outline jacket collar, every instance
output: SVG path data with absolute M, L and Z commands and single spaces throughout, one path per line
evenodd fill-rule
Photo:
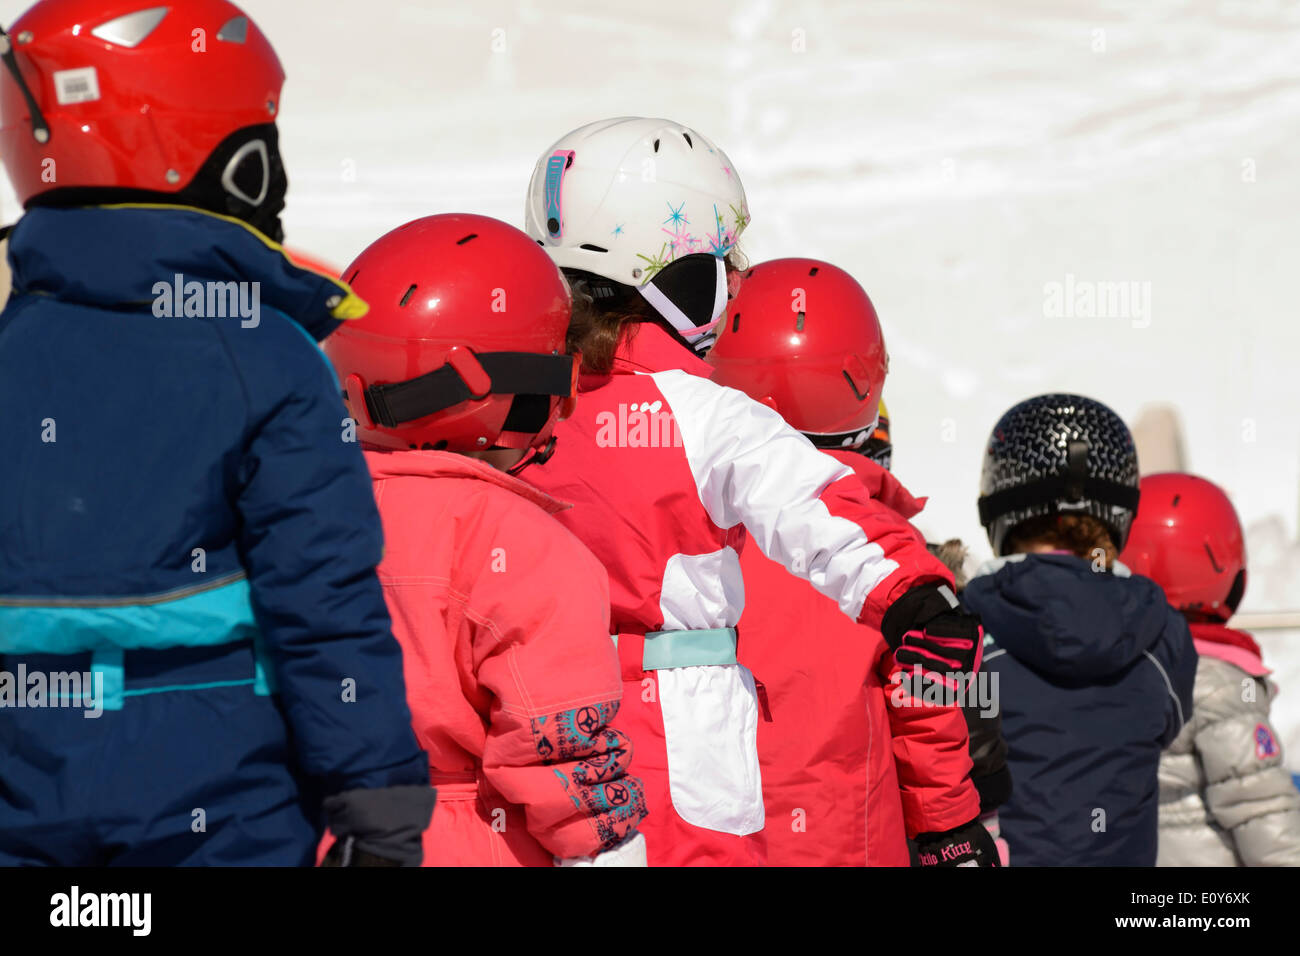
M 612 372 L 608 375 L 585 373 L 580 376 L 579 391 L 588 391 L 608 383 L 613 375 L 645 374 L 673 370 L 680 370 L 705 378 L 709 377 L 714 369 L 676 340 L 666 331 L 653 322 L 642 322 L 623 336 L 615 356 Z
M 1272 672 L 1263 664 L 1261 648 L 1251 635 L 1222 624 L 1207 622 L 1190 622 L 1189 627 L 1199 655 L 1217 658 L 1237 666 L 1252 676 L 1261 677 Z
M 520 480 L 477 459 L 445 451 L 423 450 L 383 450 L 366 446 L 364 453 L 373 479 L 414 476 L 434 478 L 457 478 L 478 479 L 503 488 L 532 502 L 552 515 L 573 506 L 555 499 Z
M 1020 562 L 1030 557 L 1030 553 L 1021 552 L 1008 555 L 990 558 L 981 563 L 972 577 L 972 579 L 997 573 L 1002 568 L 1009 564 Z M 1127 578 L 1132 576 L 1131 569 L 1118 560 L 1114 560 L 1109 573 L 1117 577 Z M 1042 553 L 1037 554 L 1057 555 L 1069 558 L 1077 558 L 1070 552 L 1061 550 Z
M 343 320 L 362 317 L 369 308 L 343 281 L 292 263 L 282 247 L 242 221 L 186 206 L 143 203 L 69 208 L 36 207 L 24 215 L 8 235 L 14 295 L 45 295 L 60 301 L 121 310 L 150 310 L 166 286 L 174 290 L 177 276 L 184 282 L 258 282 L 259 301 L 291 317 L 319 342 Z

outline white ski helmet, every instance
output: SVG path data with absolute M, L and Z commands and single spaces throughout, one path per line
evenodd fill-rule
M 538 161 L 530 182 L 524 230 L 543 246 L 560 268 L 588 273 L 637 290 L 687 341 L 699 348 L 712 343 L 711 331 L 726 308 L 727 283 L 724 259 L 750 220 L 744 189 L 728 157 L 708 139 L 686 126 L 663 119 L 623 117 L 595 122 L 568 133 L 549 148 Z

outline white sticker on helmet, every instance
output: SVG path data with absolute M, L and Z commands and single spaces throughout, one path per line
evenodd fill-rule
M 66 105 L 94 101 L 100 99 L 100 90 L 95 66 L 68 70 L 54 71 L 53 77 L 58 105 Z

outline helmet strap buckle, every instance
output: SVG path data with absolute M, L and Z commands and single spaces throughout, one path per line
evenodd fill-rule
M 470 349 L 460 345 L 451 347 L 444 361 L 455 370 L 468 390 L 470 400 L 481 400 L 492 392 L 492 379 L 478 359 Z
M 1080 440 L 1071 440 L 1067 446 L 1067 465 L 1064 477 L 1065 481 L 1065 489 L 1067 500 L 1074 501 L 1080 501 L 1084 498 L 1085 486 L 1088 478 L 1087 461 L 1089 446 L 1087 442 Z

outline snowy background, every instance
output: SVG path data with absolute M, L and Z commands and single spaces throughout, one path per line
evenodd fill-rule
M 896 472 L 931 504 L 917 523 L 932 537 L 962 536 L 981 557 L 989 552 L 974 506 L 983 443 L 998 414 L 1020 398 L 1052 389 L 1077 390 L 1103 400 L 1134 424 L 1149 405 L 1172 405 L 1182 422 L 1185 466 L 1227 487 L 1250 531 L 1252 578 L 1243 610 L 1300 610 L 1300 383 L 1300 333 L 1294 291 L 1300 248 L 1300 3 L 1275 0 L 1039 0 L 817 0 L 813 2 L 477 2 L 457 5 L 391 0 L 243 0 L 276 45 L 288 73 L 279 126 L 291 184 L 286 224 L 290 244 L 343 266 L 371 240 L 407 219 L 442 211 L 475 211 L 521 224 L 525 186 L 536 157 L 565 130 L 607 115 L 661 115 L 695 126 L 728 151 L 747 187 L 753 220 L 741 243 L 752 262 L 788 254 L 826 258 L 852 271 L 870 292 L 884 321 L 893 364 L 885 393 L 893 420 Z M 1046 289 L 1066 283 L 1132 282 L 1150 296 L 1150 311 L 1092 318 L 1052 316 Z M 1300 771 L 1300 632 L 1259 631 L 1284 690 L 1277 705 L 1293 770 Z M 8 222 L 18 211 L 5 183 L 0 209 Z M 0 18 L 9 23 L 27 4 L 4 0 Z

